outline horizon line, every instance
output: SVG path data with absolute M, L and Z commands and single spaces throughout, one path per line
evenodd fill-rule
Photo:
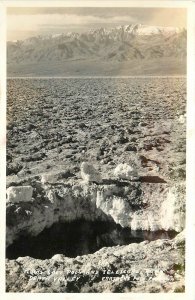
M 176 74 L 174 75 L 140 75 L 132 76 L 134 75 L 120 76 L 7 76 L 6 79 L 75 79 L 84 79 L 103 78 L 174 78 L 187 77 L 187 74 L 181 74 L 183 75 Z

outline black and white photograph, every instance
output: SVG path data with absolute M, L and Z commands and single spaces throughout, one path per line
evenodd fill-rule
M 6 10 L 6 47 L 7 57 L 6 94 L 6 247 L 6 293 L 185 293 L 186 158 L 187 82 L 187 7 L 132 6 L 120 7 L 91 6 L 49 7 L 46 2 L 45 6 L 9 6 Z

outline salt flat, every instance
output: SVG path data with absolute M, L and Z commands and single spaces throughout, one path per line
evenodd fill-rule
M 7 187 L 17 194 L 18 187 L 31 186 L 33 191 L 31 200 L 20 201 L 18 194 L 14 200 L 7 199 L 7 243 L 8 247 L 6 268 L 7 272 L 7 292 L 171 292 L 184 291 L 184 233 L 178 234 L 184 229 L 185 213 L 185 173 L 186 161 L 185 157 L 186 123 L 186 77 L 159 77 L 87 78 L 13 78 L 7 80 Z M 90 163 L 101 177 L 101 182 L 83 182 L 80 165 L 84 162 Z M 136 178 L 125 177 L 116 166 L 123 166 L 122 173 L 126 165 L 130 166 L 129 170 L 135 170 Z M 74 280 L 68 270 L 78 272 Z M 36 271 L 40 264 L 42 269 L 41 277 Z

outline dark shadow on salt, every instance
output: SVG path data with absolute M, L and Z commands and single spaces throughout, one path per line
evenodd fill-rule
M 123 228 L 119 225 L 112 222 L 106 222 L 98 221 L 92 222 L 84 220 L 79 220 L 68 223 L 58 223 L 54 224 L 49 228 L 45 229 L 38 235 L 34 237 L 27 235 L 22 236 L 6 249 L 6 257 L 10 259 L 15 259 L 19 257 L 29 256 L 40 259 L 47 259 L 56 254 L 63 254 L 68 257 L 75 257 L 79 255 L 83 255 L 93 253 L 102 248 L 102 247 L 106 247 L 120 245 L 127 245 L 131 243 L 138 243 L 147 240 L 153 240 L 161 238 L 171 239 L 177 234 L 174 232 L 170 232 L 160 231 L 156 232 L 138 231 L 133 231 L 129 228 Z

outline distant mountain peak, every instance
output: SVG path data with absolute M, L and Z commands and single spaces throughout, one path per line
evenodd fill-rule
M 70 32 L 43 36 L 37 36 L 28 38 L 28 39 L 15 42 L 8 42 L 7 52 L 8 64 L 15 65 L 40 64 L 57 64 L 68 61 L 86 61 L 91 60 L 99 62 L 107 61 L 113 61 L 118 62 L 125 61 L 158 59 L 163 58 L 186 58 L 186 30 L 181 28 L 172 27 L 152 26 L 137 24 L 127 24 L 107 29 L 103 27 L 96 29 L 92 29 L 83 33 Z
M 144 25 L 140 23 L 136 23 L 134 24 L 126 24 L 113 27 L 109 28 L 99 27 L 101 28 L 91 29 L 85 32 L 81 33 L 76 32 L 72 31 L 65 33 L 58 33 L 47 35 L 39 35 L 30 37 L 21 41 L 23 42 L 25 41 L 30 42 L 37 39 L 42 40 L 53 38 L 53 39 L 62 37 L 77 38 L 81 36 L 82 35 L 98 35 L 96 34 L 108 35 L 119 32 L 124 32 L 131 35 L 158 35 L 156 34 L 168 35 L 177 33 L 181 32 L 185 29 L 183 28 L 167 26 L 158 26 Z M 9 41 L 9 43 L 16 42 L 20 40 L 12 40 L 14 41 Z

